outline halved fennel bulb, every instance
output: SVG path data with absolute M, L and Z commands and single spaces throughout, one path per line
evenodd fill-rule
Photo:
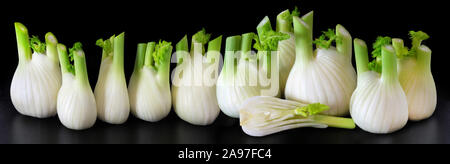
M 72 56 L 74 60 L 74 65 L 70 64 L 69 57 L 65 46 L 61 44 L 58 44 L 58 51 L 61 64 L 61 69 L 63 77 L 63 83 L 59 91 L 58 96 L 57 111 L 59 119 L 64 126 L 70 129 L 79 130 L 90 128 L 95 124 L 97 116 L 97 111 L 95 98 L 89 83 L 86 66 L 85 55 L 79 42 L 70 49 L 70 56 Z
M 288 78 L 285 91 L 285 95 L 287 99 L 307 103 L 319 102 L 329 106 L 330 110 L 324 111 L 323 114 L 341 116 L 348 114 L 350 98 L 356 86 L 356 73 L 351 63 L 352 53 L 352 40 L 348 31 L 341 25 L 336 25 L 336 34 L 333 29 L 327 32 L 316 41 L 317 49 L 313 51 L 312 31 L 313 19 L 313 11 L 300 18 L 295 16 L 293 19 L 296 47 L 296 56 L 295 63 Z M 336 48 L 330 45 L 336 39 Z M 329 37 L 331 40 L 325 40 L 325 37 Z
M 329 107 L 320 103 L 306 104 L 300 103 L 295 101 L 285 100 L 279 98 L 266 96 L 256 96 L 246 100 L 240 108 L 240 124 L 245 133 L 251 136 L 264 136 L 279 132 L 286 130 L 303 127 L 310 127 L 319 128 L 334 127 L 339 128 L 354 129 L 355 125 L 352 119 L 331 116 L 317 114 L 330 108 Z
M 170 86 L 169 82 L 170 66 L 172 47 L 170 42 L 160 41 L 157 45 L 155 42 L 143 43 L 138 44 L 136 60 L 134 70 L 129 83 L 128 90 L 130 101 L 131 113 L 142 120 L 153 122 L 159 121 L 168 115 L 172 106 Z
M 371 66 L 369 70 L 367 47 L 364 41 L 357 39 L 354 41 L 358 75 L 358 82 L 357 87 L 352 96 L 350 104 L 350 114 L 357 125 L 364 130 L 373 133 L 390 133 L 398 130 L 405 126 L 408 120 L 408 106 L 406 96 L 399 82 L 397 71 L 396 58 L 393 47 L 389 45 L 384 45 L 381 49 L 381 61 L 381 75 Z
M 99 119 L 108 123 L 115 124 L 121 124 L 125 122 L 128 118 L 130 111 L 130 107 L 127 87 L 125 78 L 124 69 L 124 33 L 122 33 L 116 37 L 112 37 L 109 39 L 104 41 L 101 39 L 97 40 L 97 45 L 103 48 L 102 59 L 98 78 L 97 83 L 95 87 L 94 94 L 96 99 L 98 114 Z
M 409 51 L 405 48 L 401 39 L 393 39 L 393 44 L 398 56 L 398 65 L 399 79 L 408 100 L 409 118 L 410 120 L 419 121 L 430 117 L 435 110 L 437 101 L 436 86 L 431 71 L 431 51 L 426 45 L 421 45 L 421 41 L 430 38 L 427 34 L 421 31 L 416 32 L 411 30 L 410 35 L 412 42 L 412 46 Z
M 30 41 L 28 34 L 28 30 L 23 24 L 16 22 L 15 27 L 18 50 L 19 62 L 11 82 L 10 94 L 12 103 L 18 112 L 24 115 L 40 118 L 45 118 L 53 116 L 56 114 L 57 93 L 61 85 L 61 73 L 59 67 L 58 55 L 56 50 L 57 40 L 55 36 L 50 32 L 45 35 L 45 43 L 41 43 L 37 37 L 33 37 Z M 32 53 L 31 48 L 35 51 Z
M 210 34 L 206 34 L 204 29 L 195 34 L 192 38 L 191 53 L 188 52 L 188 41 L 186 35 L 176 46 L 176 55 L 178 59 L 178 64 L 173 73 L 172 91 L 174 110 L 179 117 L 185 121 L 195 125 L 208 125 L 213 123 L 217 117 L 220 111 L 217 101 L 216 94 L 216 85 L 220 55 L 221 41 L 223 37 L 220 36 L 209 42 Z M 204 45 L 208 42 L 208 49 L 205 54 Z

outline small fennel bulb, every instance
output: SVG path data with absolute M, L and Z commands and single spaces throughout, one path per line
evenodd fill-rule
M 23 24 L 16 22 L 15 27 L 18 50 L 19 62 L 11 83 L 10 94 L 12 103 L 18 112 L 24 115 L 40 118 L 46 118 L 56 115 L 56 111 L 57 95 L 61 85 L 61 73 L 59 68 L 59 64 L 57 50 L 57 38 L 50 32 L 45 35 L 45 43 L 41 43 L 37 37 L 29 39 L 28 30 Z M 31 48 L 34 52 L 32 53 Z
M 336 25 L 336 32 L 330 29 L 319 38 L 314 41 L 317 49 L 313 51 L 312 29 L 313 27 L 313 11 L 305 15 L 301 18 L 294 16 L 293 20 L 296 49 L 296 56 L 295 63 L 288 78 L 285 91 L 285 95 L 287 99 L 307 103 L 319 102 L 329 106 L 330 110 L 324 111 L 323 114 L 341 116 L 348 114 L 350 98 L 356 86 L 356 73 L 351 63 L 352 53 L 352 41 L 350 33 L 341 25 Z M 334 40 L 336 43 L 336 47 L 330 46 Z
M 171 42 L 161 41 L 157 45 L 155 42 L 143 43 L 138 44 L 137 53 L 134 70 L 129 83 L 128 90 L 131 109 L 131 113 L 142 120 L 153 122 L 159 121 L 168 115 L 172 106 L 170 86 L 169 82 L 170 66 L 170 62 L 172 50 Z
M 286 130 L 302 127 L 308 127 L 321 128 L 332 127 L 350 129 L 354 129 L 355 125 L 352 119 L 331 116 L 317 114 L 330 108 L 329 107 L 320 103 L 306 104 L 300 103 L 295 101 L 285 100 L 278 98 L 266 96 L 258 96 L 247 99 L 240 108 L 240 124 L 245 133 L 251 136 L 264 136 Z
M 81 42 L 80 44 L 79 42 L 74 44 L 73 48 L 70 49 L 70 60 L 73 60 L 74 66 L 70 63 L 66 48 L 63 44 L 58 44 L 58 48 L 59 58 L 61 62 L 61 70 L 63 77 L 63 82 L 58 94 L 57 111 L 59 119 L 64 126 L 70 129 L 79 130 L 90 128 L 95 124 L 97 116 L 97 109 L 94 95 L 88 80 L 87 70 L 84 51 L 83 53 Z
M 431 71 L 431 50 L 426 46 L 420 43 L 430 37 L 427 34 L 421 31 L 410 31 L 410 37 L 412 40 L 412 46 L 409 51 L 403 44 L 403 40 L 399 39 L 393 39 L 392 42 L 397 55 L 399 79 L 407 98 L 408 102 L 409 119 L 415 121 L 423 120 L 430 117 L 435 110 L 437 101 L 436 86 Z
M 281 94 L 279 86 L 281 79 L 279 79 L 279 73 L 289 71 L 289 66 L 284 66 L 282 71 L 278 68 L 281 62 L 278 55 L 286 55 L 279 53 L 272 55 L 273 52 L 277 52 L 280 41 L 284 41 L 290 37 L 289 34 L 281 32 L 273 31 L 271 25 L 269 18 L 265 17 L 259 24 L 257 28 L 258 35 L 251 33 L 246 33 L 241 36 L 236 36 L 228 37 L 226 41 L 226 49 L 223 69 L 220 74 L 218 79 L 217 96 L 220 108 L 226 115 L 235 118 L 239 118 L 239 107 L 248 98 L 256 96 L 274 96 L 279 97 Z M 253 47 L 258 51 L 255 56 L 251 50 L 253 40 L 255 40 Z
M 207 35 L 204 28 L 192 36 L 191 51 L 188 53 L 188 43 L 187 36 L 185 36 L 176 44 L 176 56 L 178 60 L 178 64 L 173 73 L 172 94 L 174 110 L 179 117 L 185 121 L 195 125 L 208 125 L 213 123 L 220 112 L 216 97 L 216 85 L 220 56 L 222 36 L 220 36 L 210 41 L 210 34 Z M 208 48 L 206 54 L 203 46 L 208 42 Z
M 109 39 L 104 41 L 100 38 L 97 42 L 97 45 L 103 48 L 102 56 L 102 60 L 98 78 L 97 83 L 95 87 L 94 94 L 95 95 L 99 119 L 108 123 L 115 124 L 121 124 L 125 122 L 128 118 L 130 111 L 130 107 L 127 87 L 125 78 L 124 69 L 124 33 L 122 33 L 114 38 L 114 36 Z
M 218 79 L 217 86 L 217 100 L 220 108 L 223 113 L 231 117 L 235 118 L 239 118 L 239 106 L 248 98 L 260 95 L 260 89 L 256 81 L 258 73 L 257 59 L 241 55 L 241 57 L 237 58 L 240 52 L 244 52 L 246 51 L 240 48 L 244 46 L 246 50 L 249 51 L 251 46 L 252 36 L 253 33 L 249 33 L 242 35 L 243 41 L 240 35 L 228 37 L 226 40 L 226 43 L 224 60 L 224 64 Z M 250 79 L 255 80 L 250 83 Z M 235 60 L 240 61 L 236 64 Z
M 364 130 L 373 133 L 390 133 L 398 130 L 405 126 L 408 120 L 408 106 L 406 97 L 398 78 L 395 52 L 393 48 L 390 44 L 390 38 L 379 37 L 374 45 L 374 50 L 372 53 L 375 58 L 370 64 L 368 58 L 367 46 L 364 41 L 357 39 L 354 40 L 355 56 L 357 66 L 358 78 L 358 82 L 357 87 L 351 98 L 350 107 L 350 113 L 356 124 L 357 125 Z

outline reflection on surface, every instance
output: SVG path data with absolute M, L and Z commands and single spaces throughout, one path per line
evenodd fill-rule
M 31 117 L 20 115 L 18 114 L 14 116 L 12 125 L 11 142 L 14 143 L 53 143 L 57 142 L 58 138 L 54 132 L 58 130 L 58 124 L 56 124 L 57 118 L 54 117 L 46 119 L 39 119 Z
M 140 120 L 130 115 L 129 120 L 125 124 L 119 125 L 111 125 L 98 120 L 92 128 L 81 131 L 76 131 L 65 128 L 59 121 L 57 117 L 45 119 L 39 119 L 21 115 L 16 112 L 10 102 L 5 100 L 0 100 L 0 143 L 66 143 L 70 144 L 83 143 L 167 143 L 199 144 L 208 143 L 235 144 L 259 144 L 312 143 L 380 143 L 384 144 L 395 143 L 450 143 L 450 102 L 443 96 L 439 96 L 437 109 L 434 115 L 429 119 L 417 122 L 410 122 L 401 130 L 392 134 L 382 135 L 373 134 L 365 132 L 358 128 L 353 130 L 329 128 L 325 129 L 305 128 L 294 129 L 259 138 L 246 135 L 241 129 L 239 125 L 239 120 L 228 117 L 221 113 L 217 119 L 212 125 L 206 126 L 198 126 L 192 125 L 182 120 L 172 111 L 168 117 L 156 123 L 153 123 Z

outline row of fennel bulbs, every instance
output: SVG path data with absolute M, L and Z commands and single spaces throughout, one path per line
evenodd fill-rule
M 11 88 L 11 97 L 14 105 L 20 113 L 40 118 L 53 116 L 57 113 L 62 123 L 67 127 L 73 129 L 85 129 L 91 127 L 97 118 L 109 123 L 120 124 L 126 121 L 130 112 L 139 118 L 147 121 L 156 122 L 167 116 L 172 106 L 179 117 L 188 122 L 197 125 L 210 125 L 222 110 L 226 115 L 237 118 L 241 116 L 241 125 L 246 132 L 263 135 L 296 127 L 314 126 L 319 127 L 352 127 L 341 119 L 315 115 L 318 113 L 336 116 L 345 116 L 350 112 L 357 125 L 365 130 L 376 133 L 386 133 L 394 131 L 402 127 L 400 122 L 404 122 L 405 108 L 411 119 L 419 120 L 430 116 L 436 106 L 436 93 L 429 65 L 431 51 L 420 44 L 421 38 L 413 40 L 413 47 L 408 51 L 405 47 L 394 44 L 399 59 L 400 82 L 404 88 L 407 98 L 401 103 L 403 89 L 392 89 L 394 85 L 386 85 L 387 90 L 398 90 L 397 94 L 384 93 L 381 89 L 362 85 L 376 81 L 371 78 L 362 78 L 361 74 L 370 74 L 374 77 L 386 67 L 393 66 L 381 59 L 390 54 L 390 48 L 384 44 L 377 44 L 374 62 L 367 64 L 373 71 L 361 71 L 359 62 L 366 46 L 355 38 L 355 48 L 358 72 L 358 86 L 356 82 L 356 74 L 351 64 L 352 52 L 352 40 L 349 32 L 339 25 L 314 41 L 312 34 L 313 11 L 300 18 L 297 9 L 290 13 L 288 9 L 277 16 L 276 30 L 272 30 L 269 18 L 265 17 L 257 27 L 257 33 L 247 33 L 240 36 L 231 36 L 226 39 L 224 66 L 218 76 L 222 36 L 210 41 L 210 35 L 203 30 L 193 35 L 190 50 L 186 35 L 176 46 L 178 65 L 173 72 L 172 91 L 169 84 L 170 63 L 172 48 L 171 43 L 163 41 L 138 44 L 136 60 L 134 70 L 127 89 L 123 67 L 123 42 L 124 34 L 105 40 L 100 40 L 96 43 L 103 48 L 102 62 L 96 88 L 93 96 L 88 81 L 81 44 L 75 44 L 68 55 L 63 45 L 58 45 L 55 37 L 50 32 L 46 37 L 46 43 L 40 43 L 37 38 L 28 39 L 28 30 L 21 24 L 16 22 L 16 29 L 19 52 L 19 65 L 14 76 Z M 288 121 L 294 115 L 302 125 L 295 126 L 287 122 L 276 122 L 277 125 L 262 121 L 271 117 L 271 112 L 265 112 L 259 117 L 250 117 L 256 106 L 270 101 L 277 106 L 284 103 L 292 104 L 289 108 L 297 108 L 276 116 Z M 249 98 L 259 96 L 284 97 L 292 102 L 263 98 L 250 100 Z M 387 81 L 399 81 L 395 78 L 384 78 L 383 73 L 379 83 Z M 396 111 L 403 114 L 401 118 L 389 113 Z M 315 124 L 304 124 L 305 120 L 313 120 Z M 254 55 L 251 50 L 253 40 L 253 46 L 258 52 Z M 418 97 L 425 93 L 429 95 L 426 99 Z M 58 53 L 60 57 L 61 71 L 58 67 Z M 402 109 L 390 104 L 403 104 Z M 318 46 L 313 52 L 313 42 Z M 372 90 L 362 92 L 366 87 Z M 385 98 L 393 95 L 396 99 Z M 35 52 L 32 56 L 30 46 Z M 336 47 L 330 46 L 336 41 Z M 74 65 L 69 63 L 75 59 Z M 61 74 L 63 75 L 61 87 Z M 419 33 L 422 38 L 424 34 Z M 246 116 L 244 121 L 242 115 Z

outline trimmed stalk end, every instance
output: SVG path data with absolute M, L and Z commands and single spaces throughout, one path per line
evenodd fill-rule
M 391 82 L 398 81 L 397 68 L 397 63 L 395 54 L 394 49 L 391 45 L 386 45 L 381 48 L 382 62 L 382 74 L 381 72 L 382 79 L 388 81 L 386 82 Z
M 188 44 L 187 35 L 185 35 L 176 45 L 176 51 L 188 51 Z
M 336 37 L 337 35 L 336 46 L 337 50 L 340 54 L 345 55 L 351 62 L 352 56 L 352 38 L 350 34 L 342 25 L 338 24 L 336 27 Z
M 53 33 L 49 32 L 45 34 L 46 49 L 46 53 L 48 57 L 56 63 L 58 63 L 59 59 L 58 58 L 57 46 L 58 42 L 56 37 L 55 37 Z
M 312 26 L 308 25 L 308 23 L 302 19 L 296 16 L 293 17 L 294 31 L 295 40 L 296 54 L 296 62 L 298 61 L 302 63 L 303 64 L 307 64 L 313 57 L 313 47 L 312 30 Z M 312 12 L 310 12 L 308 17 L 308 19 L 312 18 Z M 312 19 L 311 22 L 312 24 Z
M 366 44 L 363 40 L 356 38 L 355 37 L 354 41 L 355 60 L 356 60 L 357 71 L 358 75 L 359 75 L 369 70 L 368 65 L 369 61 L 368 56 L 368 49 Z
M 220 53 L 222 38 L 222 36 L 219 36 L 208 43 L 208 52 L 211 51 L 219 51 Z
M 32 56 L 31 49 L 29 41 L 29 37 L 28 30 L 23 24 L 19 22 L 15 22 L 14 24 L 15 28 L 17 43 L 18 50 L 19 62 L 23 61 L 30 60 Z

